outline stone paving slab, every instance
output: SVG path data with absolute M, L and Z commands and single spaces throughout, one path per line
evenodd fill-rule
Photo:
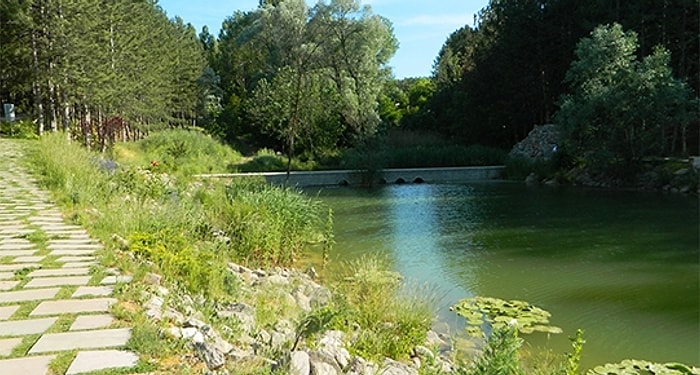
M 88 268 L 70 268 L 62 267 L 64 268 L 50 269 L 42 269 L 34 271 L 28 274 L 28 277 L 36 277 L 59 276 L 82 275 L 88 275 L 91 270 Z
M 0 245 L 0 253 L 4 253 L 12 251 L 19 251 L 24 250 L 29 251 L 30 249 L 34 251 L 36 251 L 35 245 L 31 243 L 23 243 L 17 242 L 15 243 L 8 243 L 6 244 L 4 243 Z
M 73 256 L 93 256 L 95 253 L 97 249 L 92 250 L 84 249 L 60 249 L 58 250 L 52 250 L 50 254 L 56 256 L 72 255 Z
M 48 288 L 46 289 L 22 290 L 17 291 L 5 292 L 0 292 L 0 303 L 23 302 L 28 301 L 45 300 L 54 298 L 58 292 L 59 292 L 60 288 Z
M 21 256 L 14 259 L 13 258 L 13 263 L 33 263 L 40 262 L 46 257 L 44 256 Z
M 22 358 L 17 358 L 4 360 L 0 360 L 0 369 L 2 369 L 2 375 L 44 375 L 48 373 L 49 369 L 49 365 L 52 360 L 56 358 L 56 355 L 49 355 L 45 356 L 38 356 Z
M 0 280 L 4 280 L 13 279 L 14 277 L 14 273 L 12 272 L 0 272 Z
M 82 351 L 78 353 L 68 369 L 65 375 L 74 375 L 82 373 L 102 370 L 122 368 L 130 368 L 136 366 L 139 358 L 136 354 L 127 351 L 111 350 L 103 350 L 101 351 Z
M 49 318 L 22 320 L 17 320 L 0 322 L 0 335 L 5 336 L 17 336 L 35 334 L 43 333 L 57 321 L 58 317 L 51 317 Z
M 16 286 L 21 282 L 18 280 L 6 280 L 4 281 L 0 281 L 0 291 L 5 291 L 13 289 Z
M 34 249 L 30 250 L 26 249 L 10 249 L 6 250 L 0 250 L 0 256 L 7 257 L 24 257 L 31 256 L 38 250 Z
M 99 264 L 95 261 L 90 261 L 92 262 L 67 262 L 62 265 L 62 268 L 66 269 L 69 268 L 82 268 L 95 265 Z
M 110 329 L 46 334 L 41 337 L 30 350 L 29 354 L 63 351 L 79 349 L 90 349 L 116 347 L 125 346 L 131 335 L 131 328 L 122 328 L 120 329 Z
M 72 298 L 84 297 L 85 296 L 110 296 L 113 291 L 113 287 L 109 286 L 81 286 L 76 290 L 72 296 Z
M 0 321 L 6 320 L 11 316 L 18 310 L 20 306 L 18 305 L 13 305 L 11 306 L 6 306 L 0 307 Z
M 0 339 L 0 356 L 9 356 L 14 348 L 21 343 L 23 339 L 21 338 L 9 338 L 5 339 Z
M 96 261 L 94 255 L 90 254 L 91 255 L 77 256 L 70 256 L 72 255 L 65 256 L 61 256 L 57 258 L 56 257 L 56 262 L 60 263 L 77 262 L 92 262 Z
M 63 286 L 86 285 L 90 280 L 92 276 L 73 276 L 51 277 L 44 277 L 31 279 L 28 283 L 23 286 L 26 288 L 49 287 L 56 286 Z
M 0 264 L 0 272 L 14 271 L 21 270 L 25 268 L 37 268 L 41 267 L 41 265 L 37 263 L 31 263 L 27 264 Z
M 113 285 L 119 283 L 129 283 L 133 279 L 132 276 L 124 275 L 118 275 L 116 276 L 108 276 L 103 279 L 100 283 L 102 285 Z
M 85 315 L 77 316 L 74 322 L 69 329 L 69 331 L 90 330 L 107 328 L 113 323 L 114 319 L 112 315 L 106 314 L 102 314 L 98 315 Z
M 104 312 L 108 312 L 111 305 L 113 305 L 117 300 L 113 298 L 98 298 L 94 299 L 83 299 L 79 300 L 75 299 L 51 301 L 45 301 L 40 303 L 30 314 L 30 316 L 55 315 L 70 313 L 81 313 Z

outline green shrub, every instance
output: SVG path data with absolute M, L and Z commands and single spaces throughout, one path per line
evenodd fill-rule
M 229 169 L 233 171 L 244 172 L 282 172 L 287 170 L 287 165 L 288 161 L 286 156 L 276 153 L 272 150 L 268 149 L 262 149 L 257 151 L 255 155 L 252 159 L 242 163 L 230 166 Z M 317 165 L 312 159 L 307 156 L 292 159 L 291 170 L 312 170 L 316 169 Z
M 36 133 L 36 126 L 33 122 L 26 120 L 19 120 L 14 122 L 0 121 L 0 136 L 12 138 L 23 139 L 37 139 L 38 137 Z

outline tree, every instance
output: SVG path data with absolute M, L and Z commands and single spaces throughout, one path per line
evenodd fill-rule
M 652 53 L 641 60 L 637 59 L 636 53 L 639 46 L 636 32 L 631 31 L 625 32 L 620 24 L 596 27 L 590 36 L 579 41 L 575 51 L 576 58 L 566 75 L 566 82 L 571 86 L 571 93 L 563 96 L 560 109 L 555 118 L 564 133 L 567 150 L 577 156 L 582 157 L 604 168 L 614 163 L 632 167 L 647 156 L 662 154 L 669 149 L 669 137 L 677 127 L 685 134 L 687 124 L 693 119 L 693 94 L 687 84 L 673 77 L 670 65 L 670 54 L 665 48 L 657 46 Z

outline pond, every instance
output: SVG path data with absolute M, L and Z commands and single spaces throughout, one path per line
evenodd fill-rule
M 547 187 L 529 188 L 519 183 L 488 182 L 465 185 L 388 185 L 372 190 L 333 188 L 321 190 L 318 196 L 333 209 L 337 244 L 331 257 L 333 265 L 369 253 L 384 253 L 400 273 L 413 285 L 425 285 L 438 300 L 438 317 L 453 327 L 460 327 L 459 319 L 447 309 L 460 299 L 476 295 L 525 300 L 552 312 L 551 323 L 564 329 L 564 335 L 533 334 L 527 338 L 530 345 L 551 347 L 557 354 L 569 351 L 569 338 L 579 327 L 585 330 L 584 367 L 632 358 L 663 362 L 679 361 L 696 366 L 700 365 L 700 314 L 699 217 L 697 197 L 635 192 L 616 192 Z

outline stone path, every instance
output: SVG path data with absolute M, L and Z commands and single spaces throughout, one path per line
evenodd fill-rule
M 134 367 L 139 359 L 135 354 L 122 349 L 132 335 L 129 328 L 115 327 L 113 317 L 109 314 L 110 306 L 117 301 L 110 297 L 115 282 L 129 282 L 128 278 L 116 275 L 93 275 L 90 268 L 96 264 L 95 252 L 101 250 L 101 244 L 93 239 L 79 226 L 68 224 L 54 204 L 50 202 L 48 194 L 38 188 L 36 182 L 20 164 L 22 149 L 15 142 L 0 139 L 0 375 L 35 375 L 56 374 L 49 369 L 55 358 L 69 356 L 70 364 L 66 373 L 70 375 L 109 369 Z

